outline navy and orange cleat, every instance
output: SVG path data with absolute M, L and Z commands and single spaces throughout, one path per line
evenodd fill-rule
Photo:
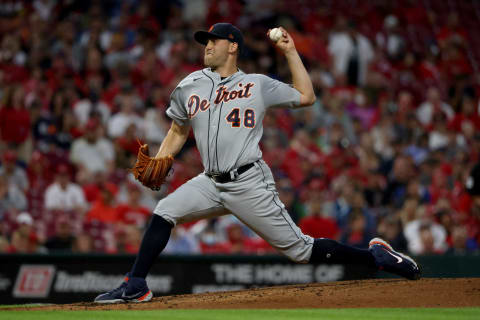
M 153 295 L 151 291 L 148 287 L 145 280 L 146 279 L 133 277 L 131 278 L 127 275 L 124 280 L 120 286 L 106 293 L 104 293 L 96 297 L 94 301 L 96 303 L 110 303 L 129 302 L 133 302 L 137 303 L 150 301 L 152 299 Z
M 387 242 L 380 238 L 374 238 L 369 243 L 369 250 L 374 256 L 377 267 L 382 270 L 404 277 L 411 280 L 417 280 L 421 277 L 421 272 L 416 262 L 411 257 L 395 251 Z

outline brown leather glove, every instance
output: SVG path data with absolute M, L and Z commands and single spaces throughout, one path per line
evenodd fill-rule
M 138 153 L 137 160 L 133 168 L 129 170 L 134 174 L 135 178 L 141 182 L 145 186 L 151 189 L 156 191 L 160 190 L 161 186 L 165 181 L 165 179 L 169 172 L 173 164 L 173 158 L 171 155 L 162 158 L 158 158 L 150 157 L 147 144 L 143 144 L 140 148 Z

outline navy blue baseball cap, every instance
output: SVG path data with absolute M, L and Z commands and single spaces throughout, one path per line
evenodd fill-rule
M 194 35 L 194 39 L 201 44 L 206 45 L 209 39 L 225 39 L 237 43 L 240 51 L 242 51 L 243 47 L 243 36 L 241 32 L 238 28 L 233 25 L 229 23 L 216 23 L 210 27 L 208 31 L 197 31 Z

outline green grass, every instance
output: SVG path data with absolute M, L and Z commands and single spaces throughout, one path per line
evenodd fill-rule
M 394 320 L 398 319 L 415 320 L 440 320 L 444 319 L 465 320 L 475 320 L 480 319 L 480 308 L 388 308 L 383 309 L 301 309 L 279 310 L 167 310 L 141 311 L 10 311 L 6 309 L 0 310 L 0 319 L 11 320 L 24 319 L 45 320 L 70 319 L 140 319 L 144 320 L 151 319 L 188 320 L 242 320 L 246 319 L 251 320 L 286 320 L 307 319 L 340 320 L 352 319 L 359 320 Z

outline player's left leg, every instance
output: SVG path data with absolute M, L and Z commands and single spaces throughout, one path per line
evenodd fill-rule
M 154 214 L 149 223 L 144 234 L 138 255 L 131 271 L 127 273 L 119 287 L 99 295 L 93 300 L 97 303 L 113 303 L 129 301 L 132 302 L 143 302 L 151 300 L 153 295 L 145 280 L 148 271 L 159 254 L 165 247 L 169 239 L 173 225 L 162 217 Z
M 158 203 L 150 222 L 144 234 L 140 248 L 134 264 L 124 281 L 119 287 L 98 296 L 94 301 L 98 303 L 111 303 L 127 301 L 132 302 L 143 302 L 152 299 L 152 294 L 147 285 L 146 280 L 146 276 L 156 260 L 158 256 L 166 246 L 170 236 L 171 230 L 174 225 L 200 219 L 222 215 L 227 213 L 223 207 L 219 194 L 210 178 L 209 178 L 202 173 L 181 186 Z
M 314 239 L 303 234 L 299 228 L 295 225 L 278 196 L 272 174 L 269 168 L 263 161 L 259 161 L 252 169 L 241 175 L 237 181 L 223 185 L 228 191 L 223 194 L 224 206 L 273 246 L 293 261 L 302 263 L 359 264 L 370 266 L 376 268 L 384 266 L 390 253 L 385 253 L 377 247 L 366 250 L 348 246 L 333 240 L 324 238 Z M 402 272 L 389 268 L 393 272 L 409 278 L 414 278 L 416 273 L 415 266 L 405 263 L 402 267 Z

